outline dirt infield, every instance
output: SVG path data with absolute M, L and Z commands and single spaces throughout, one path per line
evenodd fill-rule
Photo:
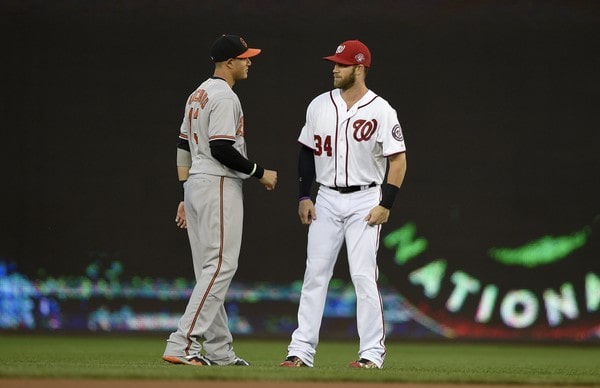
M 5 388 L 115 388 L 196 388 L 200 386 L 204 388 L 304 388 L 422 388 L 529 388 L 548 388 L 548 386 L 532 385 L 492 385 L 470 384 L 429 384 L 397 383 L 378 383 L 322 382 L 284 382 L 262 381 L 222 381 L 200 380 L 179 381 L 165 380 L 122 380 L 64 379 L 0 379 L 0 385 Z

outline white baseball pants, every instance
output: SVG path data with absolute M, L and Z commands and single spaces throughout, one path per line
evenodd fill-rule
M 382 301 L 377 284 L 378 272 L 376 257 L 379 241 L 380 226 L 369 226 L 364 219 L 372 208 L 378 205 L 382 191 L 379 186 L 351 193 L 343 194 L 324 186 L 320 186 L 315 204 L 316 218 L 309 227 L 307 249 L 307 260 L 298 313 L 298 327 L 293 333 L 291 342 L 288 347 L 288 356 L 297 356 L 309 366 L 313 366 L 328 287 L 341 246 L 346 242 L 350 275 L 355 289 L 357 300 L 357 327 L 360 340 L 358 356 L 370 360 L 381 367 L 385 357 L 385 333 Z

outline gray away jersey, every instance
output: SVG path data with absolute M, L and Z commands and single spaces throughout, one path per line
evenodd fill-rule
M 210 78 L 203 82 L 188 98 L 179 137 L 189 141 L 192 163 L 189 174 L 205 174 L 246 179 L 248 175 L 228 168 L 212 157 L 210 150 L 209 142 L 213 140 L 227 140 L 234 141 L 234 147 L 242 156 L 247 157 L 246 146 L 244 136 L 244 121 L 242 108 L 238 97 L 224 80 L 217 78 Z

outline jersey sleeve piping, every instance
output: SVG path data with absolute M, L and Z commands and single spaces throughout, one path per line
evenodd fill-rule
M 383 156 L 387 158 L 387 157 L 391 157 L 392 156 L 401 154 L 406 153 L 406 150 L 402 150 L 404 151 L 401 151 L 389 154 L 384 154 Z
M 218 140 L 226 140 L 235 141 L 235 137 L 234 136 L 222 135 L 217 135 L 209 137 L 209 141 Z

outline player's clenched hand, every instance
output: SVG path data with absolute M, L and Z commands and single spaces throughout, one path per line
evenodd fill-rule
M 274 190 L 275 187 L 277 182 L 277 172 L 272 170 L 269 170 L 265 169 L 262 178 L 260 178 L 260 182 L 265 186 L 267 190 Z
M 186 216 L 185 214 L 184 203 L 185 202 L 181 201 L 178 206 L 175 221 L 178 227 L 182 228 L 187 228 Z
M 390 214 L 390 210 L 382 206 L 378 205 L 371 210 L 365 219 L 365 220 L 370 226 L 379 225 L 387 222 Z
M 316 214 L 315 210 L 314 205 L 311 199 L 302 199 L 299 203 L 298 213 L 302 224 L 308 225 L 313 221 L 311 220 L 316 220 Z

